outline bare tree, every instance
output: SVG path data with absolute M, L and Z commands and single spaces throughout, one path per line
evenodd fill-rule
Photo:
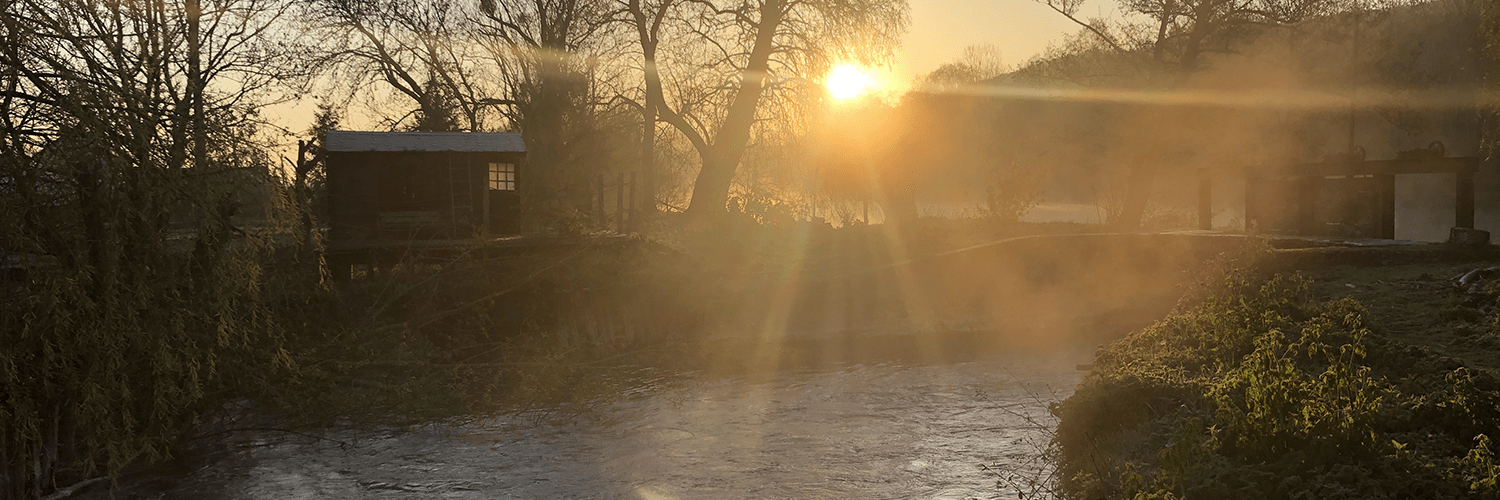
M 948 88 L 976 83 L 997 77 L 1007 72 L 1008 68 L 1004 63 L 998 48 L 988 44 L 968 46 L 964 49 L 959 59 L 953 62 L 944 64 L 918 79 L 918 88 L 927 91 L 942 91 Z
M 1084 20 L 1077 15 L 1083 0 L 1038 0 L 1081 27 L 1115 50 L 1160 65 L 1170 65 L 1189 71 L 1201 68 L 1201 56 L 1206 53 L 1230 51 L 1234 45 L 1266 26 L 1293 24 L 1313 17 L 1333 13 L 1346 4 L 1343 0 L 1116 0 L 1122 12 L 1139 20 L 1128 19 L 1113 23 L 1097 19 Z
M 486 79 L 474 44 L 470 43 L 469 10 L 452 0 L 417 2 L 405 0 L 317 0 L 309 5 L 324 37 L 322 44 L 329 60 L 342 66 L 350 91 L 362 88 L 363 82 L 373 79 L 415 105 L 400 116 L 387 117 L 392 127 L 423 131 L 482 130 L 486 128 L 486 119 L 493 111 L 495 88 Z
M 683 135 L 697 153 L 701 164 L 687 212 L 700 219 L 723 211 L 740 161 L 751 142 L 752 130 L 759 126 L 766 130 L 793 127 L 804 105 L 822 99 L 821 88 L 813 81 L 837 61 L 872 62 L 887 57 L 907 21 L 907 4 L 899 0 L 826 1 L 822 0 L 762 0 L 728 3 L 695 0 L 647 6 L 638 1 L 626 3 L 643 51 L 647 103 L 661 119 Z M 670 40 L 670 47 L 661 46 L 665 36 Z
M 6 368 L 0 369 L 0 386 L 8 396 L 0 407 L 0 497 L 35 498 L 54 488 L 58 464 L 76 462 L 116 471 L 132 461 L 165 457 L 173 440 L 195 423 L 227 386 L 253 383 L 267 348 L 279 345 L 259 306 L 250 234 L 236 217 L 248 205 L 267 202 L 269 158 L 256 135 L 256 109 L 279 98 L 283 84 L 299 84 L 310 67 L 298 59 L 297 40 L 280 24 L 292 4 L 278 0 L 209 0 L 190 3 L 15 0 L 0 10 L 0 254 L 8 262 L 0 299 L 0 345 L 5 345 Z M 10 262 L 22 259 L 25 280 L 12 280 Z M 262 196 L 240 196 L 253 187 Z
M 599 86 L 609 60 L 618 51 L 609 34 L 611 7 L 606 0 L 481 0 L 474 27 L 491 61 L 508 88 L 514 105 L 506 108 L 507 116 L 521 129 L 528 143 L 528 161 L 534 181 L 527 190 L 531 199 L 554 197 L 575 198 L 572 203 L 586 205 L 587 185 L 594 174 L 607 167 L 607 138 L 601 136 L 599 110 L 603 100 Z
M 641 158 L 644 181 L 644 189 L 648 210 L 655 211 L 657 203 L 656 198 L 658 187 L 655 158 L 657 128 L 659 115 L 656 100 L 648 96 L 662 94 L 660 73 L 656 65 L 664 23 L 668 21 L 668 17 L 681 2 L 680 0 L 662 0 L 649 4 L 642 0 L 627 0 L 624 4 L 622 21 L 632 27 L 642 56 L 641 65 L 643 93 L 639 103 L 641 114 Z

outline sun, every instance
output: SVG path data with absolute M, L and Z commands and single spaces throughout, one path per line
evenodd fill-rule
M 837 99 L 848 99 L 858 96 L 870 87 L 872 83 L 871 78 L 855 66 L 846 64 L 836 67 L 827 78 L 826 85 L 831 95 Z

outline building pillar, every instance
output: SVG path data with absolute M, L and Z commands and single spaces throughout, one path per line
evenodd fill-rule
M 1244 229 L 1247 233 L 1260 231 L 1259 213 L 1257 209 L 1259 201 L 1260 192 L 1260 183 L 1259 179 L 1247 176 L 1245 180 L 1244 207 Z
M 617 172 L 616 179 L 617 195 L 616 203 L 616 233 L 625 234 L 625 208 L 624 201 L 626 193 L 624 172 Z
M 1377 174 L 1375 179 L 1380 196 L 1378 214 L 1378 221 L 1380 229 L 1380 239 L 1395 239 L 1395 207 L 1396 201 L 1395 178 L 1394 174 Z
M 1198 168 L 1199 186 L 1198 196 L 1199 200 L 1199 209 L 1198 213 L 1199 223 L 1199 229 L 1204 230 L 1212 230 L 1212 191 L 1211 178 L 1206 168 Z
M 1475 172 L 1471 170 L 1462 170 L 1456 173 L 1455 227 L 1469 229 L 1474 229 L 1475 209 L 1475 191 L 1474 180 Z

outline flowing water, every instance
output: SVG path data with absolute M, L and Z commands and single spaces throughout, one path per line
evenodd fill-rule
M 1007 481 L 1044 476 L 1049 470 L 1040 459 L 1054 422 L 1045 405 L 1069 394 L 1081 376 L 1075 364 L 1089 362 L 1086 351 L 1054 351 L 1043 354 L 999 355 L 945 364 L 877 363 L 705 379 L 683 376 L 641 385 L 637 390 L 581 413 L 520 415 L 460 426 L 436 426 L 383 434 L 331 435 L 326 439 L 269 438 L 244 443 L 230 458 L 195 473 L 222 491 L 205 493 L 224 498 L 283 500 L 321 498 L 525 498 L 719 499 L 724 498 L 1015 498 L 1019 490 Z

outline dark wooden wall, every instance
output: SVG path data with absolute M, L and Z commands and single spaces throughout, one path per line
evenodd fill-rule
M 488 162 L 516 163 L 518 184 L 524 182 L 524 166 L 520 153 L 421 152 L 330 152 L 327 176 L 332 238 L 336 242 L 367 242 L 415 239 L 459 239 L 472 237 L 482 221 L 484 193 L 488 186 Z M 519 196 L 514 192 L 492 193 L 489 227 L 490 234 L 513 234 L 518 232 Z

